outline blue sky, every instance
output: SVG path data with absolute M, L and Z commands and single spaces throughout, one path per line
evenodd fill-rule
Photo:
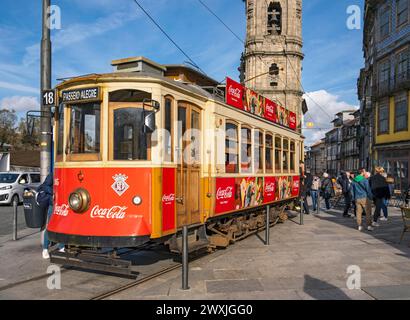
M 142 13 L 132 0 L 52 0 L 52 4 L 58 5 L 61 9 L 62 19 L 62 30 L 52 30 L 53 44 L 53 85 L 56 79 L 94 72 L 106 72 L 111 70 L 110 62 L 114 59 L 142 55 L 161 63 L 182 63 L 187 60 Z M 307 121 L 314 120 L 318 127 L 328 127 L 331 119 L 317 107 L 316 102 L 331 116 L 337 111 L 357 105 L 356 82 L 360 69 L 363 65 L 362 42 L 362 30 L 349 30 L 345 24 L 348 17 L 346 10 L 349 5 L 363 6 L 362 0 L 303 0 L 303 30 L 304 41 L 303 86 L 316 103 L 307 98 L 311 110 Z M 38 107 L 39 69 L 39 44 L 41 36 L 41 0 L 2 0 L 2 12 L 0 16 L 0 108 L 15 108 L 22 116 L 25 110 Z M 226 75 L 237 79 L 237 69 L 243 45 L 195 0 L 139 0 L 142 4 L 205 72 L 215 79 L 222 80 Z M 243 0 L 204 0 L 239 36 L 244 37 L 246 25 Z M 323 132 L 316 130 L 308 133 L 309 140 L 318 139 Z

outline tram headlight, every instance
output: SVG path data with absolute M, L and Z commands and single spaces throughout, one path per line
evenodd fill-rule
M 142 200 L 140 196 L 135 196 L 133 199 L 133 204 L 138 206 L 139 205 L 142 203 Z
M 68 202 L 70 207 L 73 211 L 77 213 L 81 213 L 85 212 L 89 208 L 90 202 L 90 196 L 87 190 L 80 188 L 71 193 L 69 197 L 69 201 Z

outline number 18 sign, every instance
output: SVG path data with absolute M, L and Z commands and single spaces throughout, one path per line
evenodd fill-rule
M 56 94 L 55 90 L 43 90 L 42 95 L 43 102 L 43 106 L 56 106 L 57 104 Z

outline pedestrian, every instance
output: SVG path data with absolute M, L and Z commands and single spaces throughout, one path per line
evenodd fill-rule
M 354 202 L 355 200 L 356 208 L 357 220 L 358 230 L 361 231 L 363 230 L 362 223 L 362 214 L 364 210 L 366 217 L 367 231 L 373 231 L 372 223 L 371 208 L 371 201 L 373 197 L 368 180 L 365 177 L 366 171 L 361 171 L 361 173 L 355 177 L 352 183 L 352 195 Z
M 37 203 L 43 208 L 47 210 L 47 217 L 45 225 L 41 228 L 42 230 L 42 246 L 43 250 L 42 251 L 42 255 L 44 259 L 49 259 L 49 250 L 50 242 L 48 238 L 47 226 L 53 211 L 53 175 L 49 174 L 46 178 L 44 182 L 41 184 L 37 190 L 38 195 L 37 196 Z M 60 244 L 58 246 L 61 252 L 64 250 L 64 245 Z
M 321 183 L 321 189 L 323 196 L 324 200 L 325 198 L 326 209 L 329 210 L 330 210 L 330 200 L 335 194 L 333 183 L 331 179 L 329 177 L 328 173 L 325 172 L 323 175 L 323 179 Z
M 318 211 L 318 202 L 319 192 L 321 184 L 320 179 L 318 176 L 314 176 L 313 178 L 311 190 L 311 194 L 313 209 L 314 213 Z
M 350 217 L 349 211 L 352 203 L 351 191 L 350 172 L 346 172 L 342 171 L 340 176 L 337 180 L 338 183 L 341 187 L 342 193 L 344 198 L 345 204 L 343 215 L 343 217 Z
M 302 171 L 301 176 L 301 197 L 303 200 L 303 205 L 305 214 L 310 214 L 307 197 L 310 195 L 313 179 L 312 174 L 311 176 L 310 170 L 306 170 L 306 172 Z
M 390 199 L 391 195 L 390 194 L 390 190 L 385 177 L 383 175 L 384 169 L 379 166 L 375 168 L 375 175 L 370 178 L 369 182 L 372 192 L 375 206 L 376 206 L 373 218 L 373 226 L 379 227 L 378 220 L 381 214 L 381 211 L 385 205 L 385 200 Z

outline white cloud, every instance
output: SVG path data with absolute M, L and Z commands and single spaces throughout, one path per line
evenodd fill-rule
M 8 89 L 16 91 L 20 91 L 32 93 L 39 93 L 39 89 L 19 84 L 1 81 L 0 82 L 0 88 Z
M 347 110 L 355 110 L 359 108 L 340 99 L 340 96 L 332 94 L 324 90 L 309 92 L 303 96 L 306 100 L 309 111 L 304 117 L 305 122 L 314 122 L 314 128 L 304 130 L 304 134 L 306 137 L 306 145 L 308 146 L 324 137 L 326 132 L 331 129 L 333 125 L 331 122 L 334 118 L 336 113 Z
M 11 97 L 6 97 L 1 100 L 0 101 L 0 109 L 7 109 L 11 110 L 12 109 L 16 111 L 17 112 L 26 112 L 26 111 L 39 109 L 40 107 L 38 100 L 36 97 L 28 96 L 13 96 Z

